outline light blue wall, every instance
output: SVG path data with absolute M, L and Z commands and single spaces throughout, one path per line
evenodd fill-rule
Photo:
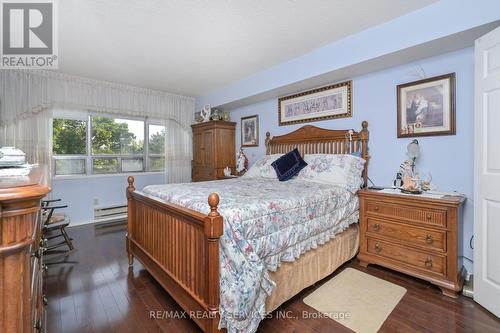
M 402 16 L 331 43 L 298 57 L 261 71 L 197 98 L 196 104 L 198 111 L 206 102 L 215 107 L 261 94 L 304 80 L 328 73 L 332 73 L 371 60 L 389 56 L 403 50 L 415 47 L 420 47 L 429 42 L 439 40 L 433 47 L 435 54 L 444 53 L 447 46 L 446 37 L 496 21 L 500 19 L 500 0 L 440 0 L 430 5 Z M 451 43 L 461 43 L 465 35 Z M 414 53 L 425 52 L 414 50 Z M 471 43 L 461 46 L 472 45 L 472 39 Z
M 65 211 L 70 217 L 72 226 L 83 224 L 90 223 L 94 220 L 94 208 L 115 205 L 121 205 L 126 204 L 126 194 L 125 190 L 128 184 L 127 179 L 128 175 L 111 175 L 107 176 L 98 176 L 78 177 L 62 179 L 52 179 L 52 187 L 51 198 L 62 198 L 65 204 L 69 206 Z M 135 187 L 139 189 L 151 184 L 161 184 L 165 182 L 164 173 L 152 173 L 135 176 Z M 94 199 L 98 199 L 98 204 L 94 206 Z
M 441 191 L 456 191 L 466 194 L 468 198 L 464 213 L 463 236 L 461 253 L 467 257 L 472 259 L 472 251 L 468 245 L 473 229 L 473 154 L 474 66 L 474 56 L 473 47 L 458 51 L 373 73 L 353 78 L 353 118 L 323 121 L 312 123 L 317 126 L 331 129 L 360 128 L 363 120 L 369 121 L 370 139 L 369 143 L 371 158 L 369 168 L 369 176 L 376 185 L 390 185 L 401 163 L 405 158 L 406 146 L 412 139 L 398 139 L 396 132 L 396 85 L 417 80 L 416 74 L 422 67 L 427 77 L 456 72 L 456 96 L 457 134 L 453 136 L 418 137 L 422 155 L 416 164 L 419 171 L 432 173 L 433 181 Z M 236 147 L 240 148 L 240 117 L 259 114 L 260 132 L 260 147 L 244 148 L 251 163 L 265 153 L 264 142 L 266 131 L 270 131 L 273 136 L 287 133 L 303 125 L 278 126 L 277 98 L 236 109 L 231 111 L 231 120 L 237 122 Z M 466 267 L 470 273 L 472 265 L 466 261 Z

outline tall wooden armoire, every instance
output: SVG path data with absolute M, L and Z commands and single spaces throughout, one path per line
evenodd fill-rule
M 193 141 L 192 181 L 203 181 L 220 179 L 224 178 L 224 167 L 230 167 L 234 175 L 235 171 L 236 162 L 235 139 L 235 131 L 236 123 L 225 121 L 211 121 L 192 125 Z

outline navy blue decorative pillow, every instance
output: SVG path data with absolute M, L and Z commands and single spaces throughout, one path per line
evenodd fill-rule
M 295 149 L 284 155 L 279 158 L 271 164 L 275 170 L 277 174 L 280 181 L 285 181 L 290 179 L 297 174 L 305 167 L 308 165 L 302 158 L 297 148 Z

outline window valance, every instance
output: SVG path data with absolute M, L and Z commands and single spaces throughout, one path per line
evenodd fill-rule
M 39 70 L 0 70 L 0 121 L 3 125 L 21 118 L 25 118 L 50 107 L 65 107 L 84 108 L 93 111 L 135 116 L 145 116 L 159 119 L 174 120 L 187 129 L 192 122 L 195 102 L 195 98 L 110 82 L 91 79 L 55 72 Z

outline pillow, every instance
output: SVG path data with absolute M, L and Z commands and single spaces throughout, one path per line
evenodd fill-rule
M 344 187 L 353 193 L 360 189 L 360 188 L 363 183 L 362 174 L 365 162 L 362 158 L 351 155 L 343 154 L 305 154 L 304 159 L 309 165 L 299 173 L 298 178 L 304 180 L 315 182 L 335 185 Z
M 243 177 L 256 178 L 271 178 L 276 179 L 277 175 L 274 169 L 271 164 L 284 154 L 273 154 L 271 155 L 267 155 L 256 161 L 249 169 L 244 175 Z
M 282 156 L 272 163 L 272 166 L 276 172 L 277 176 L 280 181 L 285 181 L 290 179 L 294 176 L 298 174 L 301 170 L 307 166 L 307 164 L 302 158 L 297 148 L 286 154 Z

